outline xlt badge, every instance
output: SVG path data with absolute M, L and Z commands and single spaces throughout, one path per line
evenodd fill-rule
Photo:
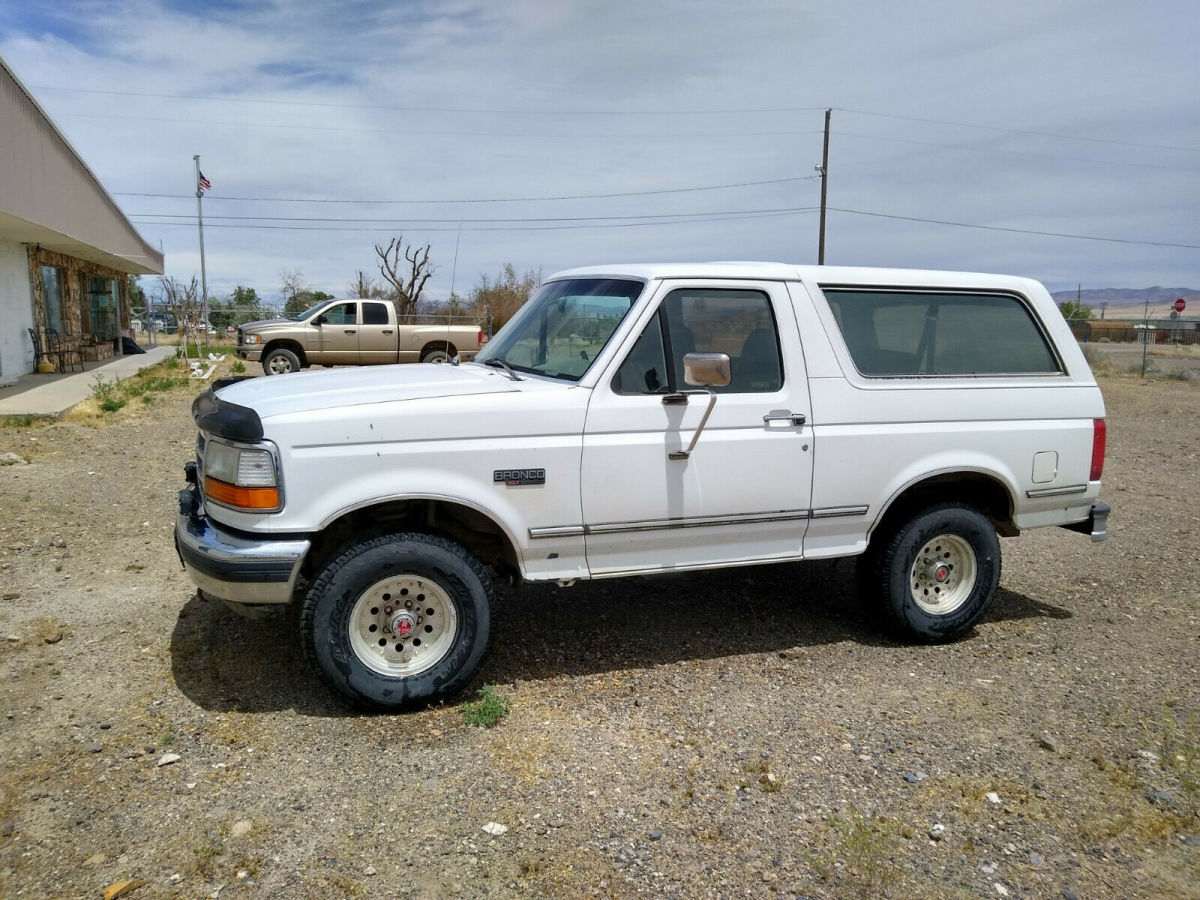
M 546 477 L 545 468 L 525 468 L 521 469 L 494 470 L 494 482 L 503 482 L 508 486 L 533 485 L 540 485 L 545 484 Z

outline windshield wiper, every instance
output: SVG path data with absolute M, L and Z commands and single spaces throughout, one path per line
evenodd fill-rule
M 514 368 L 503 359 L 498 357 L 491 357 L 482 362 L 483 365 L 503 369 L 509 376 L 512 380 L 517 381 L 525 380 L 514 370 Z

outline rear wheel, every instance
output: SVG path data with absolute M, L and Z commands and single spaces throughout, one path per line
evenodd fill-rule
M 949 501 L 918 511 L 886 533 L 875 536 L 882 544 L 862 556 L 858 572 L 859 587 L 866 599 L 879 605 L 891 627 L 905 637 L 932 642 L 950 641 L 968 632 L 983 613 L 997 590 L 1001 566 L 1001 553 L 998 536 L 992 523 L 973 506 Z
M 328 684 L 355 705 L 380 710 L 398 710 L 421 705 L 459 693 L 480 668 L 490 637 L 493 588 L 484 567 L 463 547 L 445 539 L 417 533 L 368 537 L 347 545 L 324 566 L 306 597 L 302 614 L 302 631 L 306 652 Z
M 268 351 L 261 361 L 265 374 L 270 375 L 285 374 L 301 370 L 301 361 L 295 352 L 283 347 L 277 347 Z
M 425 352 L 421 358 L 421 362 L 439 364 L 447 363 L 452 361 L 452 355 L 447 349 L 433 349 Z

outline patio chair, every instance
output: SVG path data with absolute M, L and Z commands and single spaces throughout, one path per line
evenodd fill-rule
M 56 329 L 49 328 L 45 331 L 47 335 L 47 351 L 59 360 L 58 371 L 66 371 L 69 366 L 73 372 L 77 366 L 80 372 L 84 370 L 82 355 L 78 347 L 68 336 L 59 334 Z

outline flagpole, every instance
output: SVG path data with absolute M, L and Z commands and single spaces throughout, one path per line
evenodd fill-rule
M 206 352 L 209 346 L 207 292 L 204 243 L 203 234 L 202 202 L 201 177 L 199 162 L 200 157 L 197 153 L 194 157 L 199 238 L 202 302 L 202 320 L 204 327 L 204 339 Z

